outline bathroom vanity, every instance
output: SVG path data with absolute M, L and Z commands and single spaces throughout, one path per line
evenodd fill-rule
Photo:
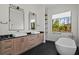
M 27 51 L 32 48 L 42 43 L 43 43 L 44 37 L 44 33 L 41 33 L 37 34 L 29 34 L 24 36 L 14 37 L 1 40 L 0 41 L 0 55 L 15 55 L 23 53 L 23 52 Z

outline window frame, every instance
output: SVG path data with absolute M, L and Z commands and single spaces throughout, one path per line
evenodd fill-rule
M 51 31 L 52 33 L 59 33 L 60 34 L 60 33 L 72 33 L 72 12 L 69 10 L 69 11 L 65 11 L 60 13 L 57 13 L 52 15 L 51 18 L 52 18 L 52 16 L 57 14 L 61 14 L 61 13 L 70 12 L 70 18 L 71 20 L 70 20 L 71 31 L 70 32 L 66 32 L 66 31 L 65 32 L 57 32 L 57 31 L 52 31 L 52 21 L 51 21 Z M 53 20 L 53 19 L 52 19 Z

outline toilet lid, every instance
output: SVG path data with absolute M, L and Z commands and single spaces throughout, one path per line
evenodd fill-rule
M 72 48 L 76 48 L 76 46 L 75 41 L 70 38 L 58 38 L 60 39 L 56 41 L 55 44 L 60 45 L 66 47 Z

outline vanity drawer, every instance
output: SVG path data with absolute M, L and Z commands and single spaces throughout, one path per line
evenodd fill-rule
M 39 39 L 36 35 L 33 39 L 31 36 L 29 40 L 28 38 L 28 43 L 29 47 L 33 46 L 38 43 Z
M 27 37 L 23 37 L 24 42 L 22 42 L 22 50 L 26 50 L 28 47 L 28 38 Z
M 11 39 L 7 40 L 0 41 L 0 49 L 3 50 L 10 48 L 13 48 L 13 40 L 9 40 Z
M 13 42 L 14 43 L 13 46 L 13 54 L 16 54 L 14 55 L 21 53 L 23 45 L 22 47 L 22 45 L 24 41 L 25 40 L 21 40 L 24 38 L 15 38 Z
M 0 54 L 3 55 L 12 55 L 13 49 L 14 48 L 7 48 L 9 49 L 5 49 L 1 50 L 1 53 Z
M 34 39 L 38 37 L 37 35 L 29 35 L 28 38 L 28 40 L 30 40 Z
M 13 45 L 3 45 L 5 46 L 1 46 L 1 50 L 10 49 L 8 48 L 13 48 Z
M 5 46 L 6 45 L 12 45 L 13 44 L 13 40 L 11 39 L 7 40 L 5 40 L 1 41 L 1 45 Z

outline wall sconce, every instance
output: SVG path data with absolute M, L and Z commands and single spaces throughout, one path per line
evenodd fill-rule
M 18 5 L 16 9 L 20 10 L 19 9 L 19 7 Z

